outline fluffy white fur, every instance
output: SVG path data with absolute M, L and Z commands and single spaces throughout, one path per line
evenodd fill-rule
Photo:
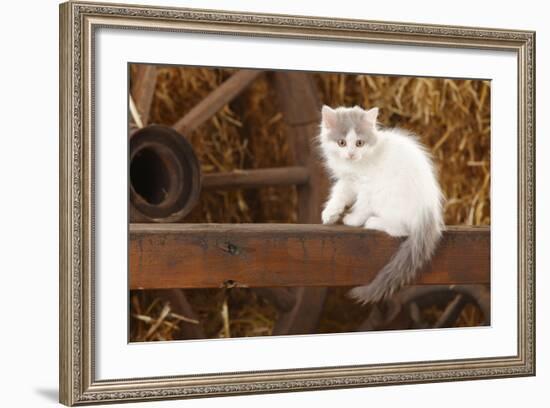
M 341 219 L 345 225 L 383 231 L 392 236 L 408 236 L 392 260 L 370 285 L 353 289 L 350 295 L 363 303 L 381 300 L 409 281 L 413 279 L 417 271 L 431 256 L 443 230 L 442 213 L 442 196 L 429 154 L 416 138 L 408 132 L 398 129 L 378 129 L 376 121 L 379 109 L 375 108 L 365 111 L 359 107 L 334 109 L 324 106 L 322 110 L 322 120 L 319 141 L 325 164 L 333 180 L 330 196 L 322 213 L 323 224 L 333 224 Z

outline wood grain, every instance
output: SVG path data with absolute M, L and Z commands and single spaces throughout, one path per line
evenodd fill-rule
M 129 259 L 131 289 L 190 288 L 212 288 L 234 283 L 251 287 L 320 286 L 354 286 L 368 283 L 397 250 L 400 239 L 390 237 L 383 233 L 351 227 L 296 224 L 130 224 Z M 431 262 L 419 275 L 417 284 L 453 284 L 488 283 L 490 279 L 490 228 L 454 228 L 450 227 L 445 233 Z

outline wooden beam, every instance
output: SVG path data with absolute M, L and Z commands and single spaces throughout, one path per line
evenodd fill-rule
M 307 168 L 300 166 L 288 166 L 290 167 L 270 168 L 247 170 L 241 170 L 223 173 L 212 173 L 203 175 L 202 184 L 202 189 L 227 189 L 256 188 L 270 186 L 301 185 L 308 182 L 309 172 Z
M 379 232 L 341 226 L 292 224 L 131 224 L 129 257 L 130 263 L 130 289 L 188 288 L 210 288 L 233 284 L 256 287 L 301 286 L 354 286 L 368 283 L 391 257 L 399 246 L 400 240 Z M 447 228 L 432 261 L 419 275 L 416 284 L 455 284 L 488 283 L 490 279 L 490 228 Z
M 259 70 L 253 70 L 241 69 L 234 74 L 208 95 L 196 105 L 186 114 L 172 126 L 176 130 L 184 136 L 195 129 L 219 111 L 223 106 L 229 102 L 244 90 L 263 71 Z

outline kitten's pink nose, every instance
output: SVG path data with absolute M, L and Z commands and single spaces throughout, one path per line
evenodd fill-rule
M 347 155 L 349 159 L 353 159 L 355 158 L 355 154 L 353 153 L 348 153 Z

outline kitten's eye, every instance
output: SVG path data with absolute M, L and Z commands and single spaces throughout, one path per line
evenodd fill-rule
M 357 140 L 356 142 L 356 146 L 359 147 L 360 147 L 364 146 L 365 142 L 362 140 Z
M 344 139 L 339 139 L 337 142 L 340 147 L 345 147 L 346 145 L 346 140 Z

